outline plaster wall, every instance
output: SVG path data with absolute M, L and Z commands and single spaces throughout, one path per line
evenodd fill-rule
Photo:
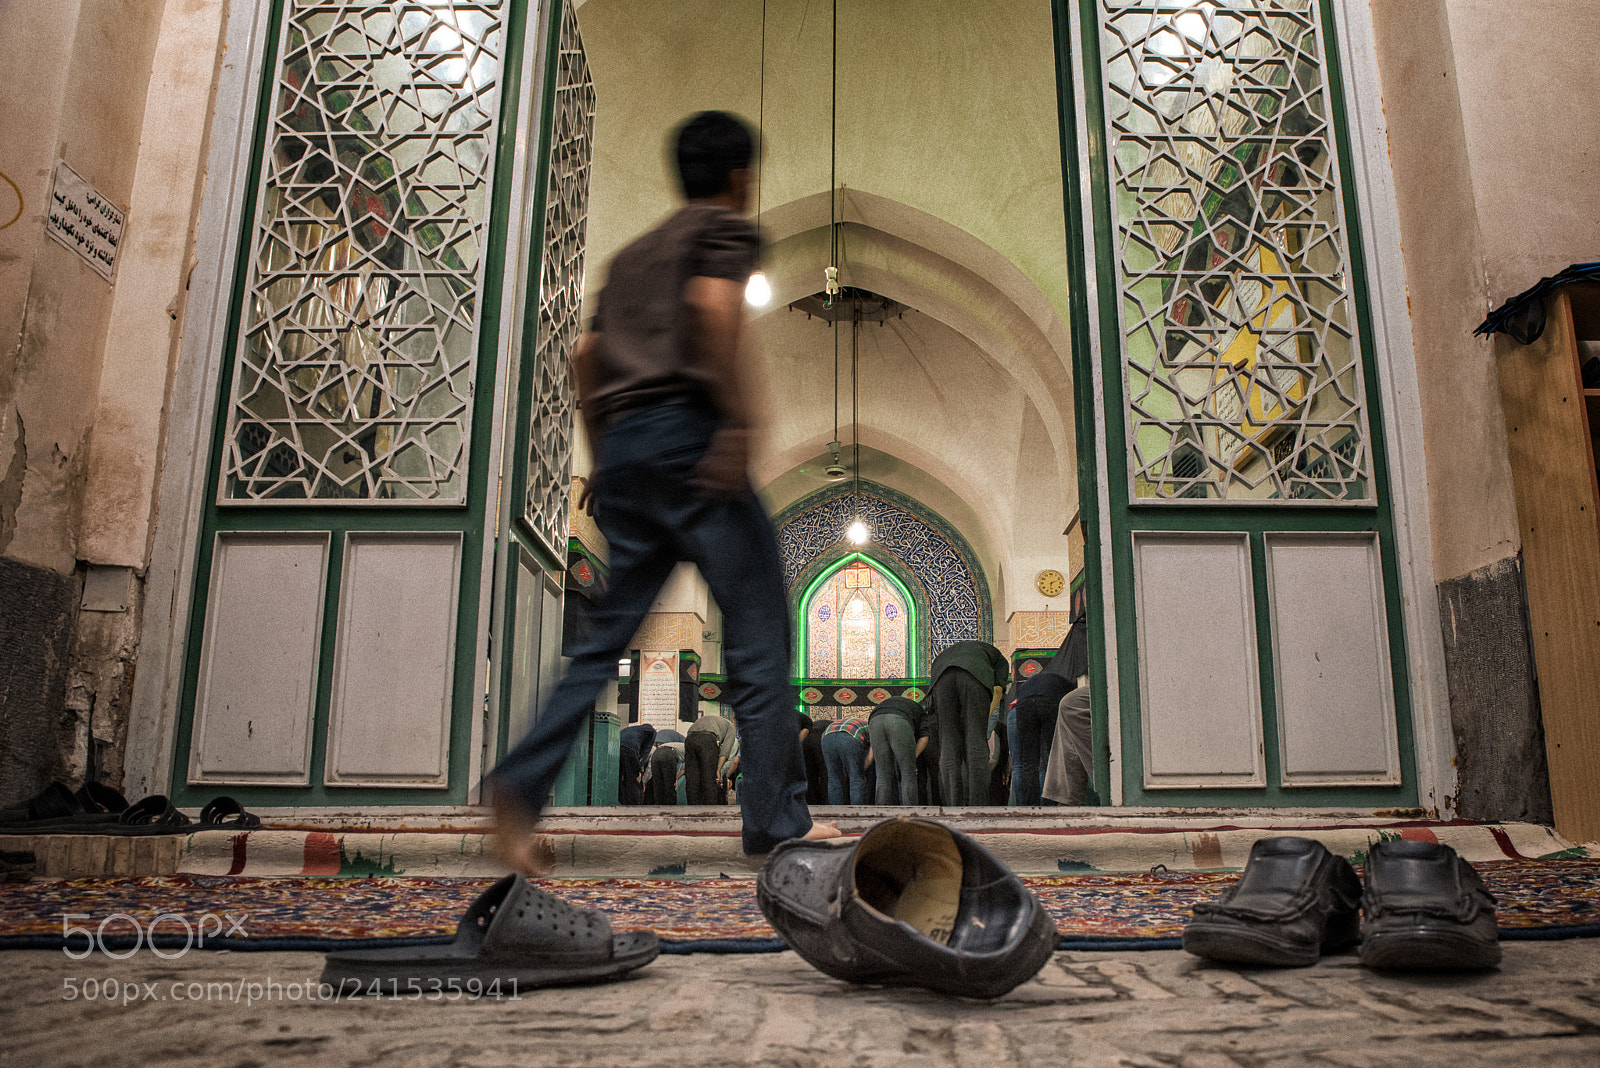
M 1425 438 L 1436 582 L 1513 555 L 1518 547 L 1510 469 L 1496 372 L 1489 346 L 1470 334 L 1488 309 L 1485 288 L 1486 260 L 1462 111 L 1462 89 L 1445 0 L 1422 0 L 1405 4 L 1377 4 L 1372 7 L 1401 229 Z
M 1470 333 L 1492 307 L 1571 263 L 1592 260 L 1600 247 L 1600 114 L 1592 105 L 1600 91 L 1600 23 L 1589 0 L 1519 0 L 1511 18 L 1506 5 L 1488 0 L 1411 0 L 1371 5 L 1401 226 L 1426 445 L 1436 581 L 1446 581 L 1495 564 L 1520 550 L 1502 410 L 1491 342 Z
M 1512 6 L 1490 0 L 1448 0 L 1449 28 L 1460 80 L 1463 122 L 1483 243 L 1489 304 L 1496 305 L 1569 264 L 1595 260 L 1600 251 L 1600 113 L 1594 103 L 1600 96 L 1600 20 L 1592 0 L 1520 0 Z
M 0 235 L 0 344 L 0 456 L 7 460 L 0 483 L 0 552 L 10 559 L 65 575 L 74 571 L 78 557 L 79 522 L 107 327 L 112 307 L 112 287 L 74 253 L 43 236 L 55 160 L 62 159 L 115 204 L 126 210 L 131 200 L 143 110 L 160 13 L 153 5 L 113 0 L 66 0 L 54 3 L 6 5 L 0 50 L 7 76 L 0 97 L 0 112 L 8 116 L 0 135 L 0 170 L 19 186 L 24 204 L 20 219 Z M 139 225 L 131 215 L 126 228 Z
M 167 4 L 154 54 L 126 236 L 104 352 L 89 458 L 79 556 L 90 563 L 143 568 L 148 558 L 153 503 L 170 376 L 181 338 L 194 227 L 204 175 L 202 166 L 217 68 L 222 58 L 220 39 L 226 5 L 222 0 L 189 0 Z
M 761 194 L 764 211 L 829 190 L 831 180 L 915 207 L 967 231 L 1017 264 L 1054 303 L 1063 322 L 1067 314 L 1067 284 L 1051 6 L 1047 0 L 996 0 L 978 6 L 961 0 L 878 0 L 840 5 L 836 121 L 833 109 L 831 6 L 821 0 L 768 0 L 764 109 L 762 105 L 761 0 L 588 0 L 577 9 L 597 92 L 594 175 L 588 240 L 591 283 L 621 246 L 675 208 L 676 196 L 664 144 L 674 126 L 693 111 L 720 107 L 764 124 Z M 807 226 L 828 225 L 828 202 L 822 199 Z M 837 167 L 830 130 L 837 126 Z
M 0 765 L 0 804 L 30 796 L 51 779 L 119 781 L 137 628 L 136 598 L 122 612 L 79 612 L 78 599 L 89 481 L 109 323 L 114 315 L 114 286 L 44 233 L 56 160 L 62 160 L 125 212 L 132 204 L 148 85 L 163 13 L 163 5 L 122 0 L 59 0 L 0 7 L 0 115 L 1 185 L 16 198 L 14 221 L 0 230 L 0 558 L 0 603 L 18 610 L 9 622 L 0 677 L 0 747 L 9 755 Z M 150 529 L 149 503 L 142 509 L 108 518 L 128 527 L 142 549 Z M 159 421 L 167 368 L 164 358 L 155 375 L 155 391 L 133 399 Z M 138 278 L 141 268 L 120 252 L 114 279 Z M 145 220 L 137 210 L 127 213 L 123 249 Z M 159 446 L 155 433 L 144 442 L 144 458 L 153 465 Z M 216 61 L 214 41 L 202 53 L 207 69 Z M 180 198 L 192 201 L 193 184 Z

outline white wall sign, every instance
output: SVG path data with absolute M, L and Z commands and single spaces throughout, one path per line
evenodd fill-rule
M 125 222 L 125 214 L 62 161 L 57 162 L 47 220 L 47 233 L 59 243 L 79 254 L 92 268 L 109 282 L 113 279 L 116 258 Z
M 678 649 L 660 651 L 642 650 L 640 655 L 639 702 L 639 720 L 658 729 L 678 729 L 679 692 L 678 681 Z

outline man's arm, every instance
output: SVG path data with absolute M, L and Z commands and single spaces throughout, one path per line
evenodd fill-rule
M 747 472 L 756 416 L 749 399 L 740 353 L 744 315 L 743 284 L 729 279 L 695 276 L 687 284 L 685 295 L 694 340 L 709 375 L 711 398 L 723 422 L 695 473 L 702 489 L 714 494 L 738 494 L 749 484 Z
M 601 429 L 595 405 L 592 400 L 598 373 L 595 357 L 600 343 L 601 334 L 587 331 L 575 347 L 571 357 L 572 377 L 588 441 L 592 465 L 591 475 L 598 474 Z M 593 498 L 592 479 L 584 480 L 578 503 L 579 507 L 588 514 L 593 514 Z
M 733 759 L 734 753 L 738 740 L 736 729 L 730 720 L 724 718 L 724 725 L 718 738 L 719 746 L 719 767 Z

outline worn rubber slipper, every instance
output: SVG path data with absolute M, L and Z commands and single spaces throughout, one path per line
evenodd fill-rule
M 971 838 L 934 821 L 902 817 L 876 824 L 857 840 L 787 841 L 775 848 L 757 876 L 757 896 L 762 912 L 792 950 L 825 974 L 856 983 L 918 986 L 945 993 L 982 998 L 999 997 L 1038 973 L 1053 952 L 1058 938 L 1054 922 L 1016 875 Z
M 202 828 L 247 830 L 260 828 L 262 822 L 258 816 L 245 810 L 239 802 L 226 795 L 215 798 L 202 808 L 199 821 Z
M 11 810 L 0 814 L 0 832 L 32 834 L 38 833 L 131 836 L 177 833 L 185 832 L 194 821 L 172 806 L 166 795 L 152 795 L 131 806 L 119 791 L 92 781 L 75 792 L 60 783 L 55 783 L 29 802 L 25 810 Z M 10 819 L 20 814 L 27 816 L 20 820 Z
M 358 994 L 410 994 L 421 989 L 512 996 L 522 990 L 543 986 L 604 982 L 649 963 L 660 954 L 659 940 L 652 931 L 613 933 L 605 913 L 576 907 L 545 892 L 515 874 L 501 879 L 476 899 L 459 922 L 454 941 L 448 944 L 331 952 L 326 955 L 321 980 L 343 996 Z

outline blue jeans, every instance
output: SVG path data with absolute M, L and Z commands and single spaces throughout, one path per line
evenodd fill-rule
M 828 799 L 830 805 L 862 805 L 868 803 L 867 777 L 864 767 L 866 748 L 846 732 L 824 733 L 822 740 L 823 753 L 828 773 Z
M 874 764 L 877 771 L 876 804 L 918 805 L 916 762 L 916 736 L 910 721 L 897 713 L 885 712 L 871 717 L 869 727 Z
M 790 682 L 790 631 L 779 549 L 770 520 L 750 487 L 736 498 L 707 497 L 692 486 L 692 474 L 717 428 L 717 417 L 703 406 L 669 403 L 628 414 L 602 434 L 594 483 L 596 521 L 610 548 L 610 583 L 592 617 L 593 631 L 573 652 L 569 669 L 528 733 L 489 774 L 490 784 L 535 816 L 545 805 L 590 704 L 615 674 L 618 662 L 677 562 L 695 563 L 724 615 L 725 700 L 732 704 L 741 745 L 743 846 L 747 854 L 765 854 L 781 841 L 804 835 L 811 827 Z

